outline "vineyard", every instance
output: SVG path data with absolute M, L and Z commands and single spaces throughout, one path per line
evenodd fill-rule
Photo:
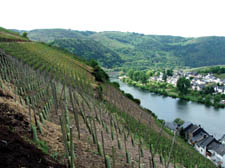
M 20 36 L 19 34 L 12 32 L 0 27 L 0 42 L 7 41 L 29 41 L 29 40 L 25 38 Z
M 19 114 L 26 118 L 28 131 L 33 142 L 56 160 L 70 168 L 86 167 L 101 168 L 122 168 L 127 167 L 150 168 L 214 168 L 215 166 L 209 161 L 196 152 L 175 134 L 169 133 L 164 127 L 164 123 L 159 121 L 153 117 L 152 112 L 144 109 L 123 95 L 121 91 L 108 82 L 102 83 L 96 82 L 92 74 L 93 69 L 78 59 L 74 59 L 73 55 L 68 53 L 41 43 L 25 41 L 5 41 L 0 43 L 0 91 L 9 90 L 12 92 L 9 97 L 16 104 L 23 107 L 24 111 Z M 0 107 L 4 104 L 0 102 Z M 0 96 L 7 94 L 0 94 Z

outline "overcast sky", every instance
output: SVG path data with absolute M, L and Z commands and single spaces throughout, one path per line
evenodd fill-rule
M 112 31 L 135 32 L 147 34 L 176 35 L 189 37 L 217 35 L 218 36 L 225 36 L 225 0 L 0 0 L 0 26 L 3 27 L 13 29 L 23 29 L 27 30 L 45 28 L 61 28 L 79 30 L 104 31 Z

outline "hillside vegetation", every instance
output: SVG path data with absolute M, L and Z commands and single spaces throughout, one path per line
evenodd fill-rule
M 57 39 L 50 43 L 50 45 L 65 49 L 66 50 L 76 55 L 82 56 L 84 58 L 88 60 L 95 59 L 93 60 L 98 60 L 101 66 L 102 65 L 107 68 L 111 68 L 121 66 L 124 61 L 122 61 L 120 57 L 117 53 L 106 47 L 100 43 L 95 41 L 91 39 L 78 38 L 74 38 L 72 39 Z
M 16 41 L 14 40 L 21 41 L 28 41 L 28 39 L 19 35 L 19 33 L 16 33 L 8 30 L 1 27 L 0 28 L 0 42 L 5 41 Z
M 168 68 L 191 67 L 195 67 L 225 64 L 225 37 L 210 37 L 188 38 L 173 36 L 147 35 L 135 33 L 113 32 L 99 32 L 101 33 L 86 31 L 77 31 L 61 29 L 50 29 L 46 30 L 35 30 L 28 32 L 29 39 L 47 42 L 51 42 L 56 46 L 66 49 L 71 52 L 82 57 L 90 59 L 93 58 L 100 62 L 103 67 L 119 69 L 128 69 L 133 68 L 141 70 L 151 68 Z
M 39 42 L 9 41 L 0 42 L 0 98 L 1 120 L 0 127 L 6 129 L 1 129 L 0 136 L 5 135 L 9 130 L 20 137 L 19 143 L 28 142 L 33 144 L 44 153 L 61 163 L 71 168 L 77 167 L 82 168 L 90 167 L 95 168 L 111 167 L 115 168 L 130 167 L 172 168 L 183 167 L 214 168 L 214 164 L 202 156 L 193 149 L 174 134 L 174 135 L 164 128 L 164 124 L 155 117 L 151 111 L 143 109 L 135 102 L 127 98 L 118 88 L 106 81 L 98 82 L 93 74 L 98 66 L 95 64 L 94 68 L 89 66 L 74 56 L 66 52 Z M 17 167 L 11 163 L 19 163 L 21 167 L 28 166 L 24 163 L 20 163 L 16 162 L 18 151 L 12 156 L 11 160 L 5 163 L 2 158 L 4 157 L 3 151 L 0 150 L 0 161 L 8 165 L 4 167 Z M 34 160 L 37 166 L 41 161 Z M 34 155 L 27 151 L 27 155 Z M 1 145 L 6 143 L 1 141 Z

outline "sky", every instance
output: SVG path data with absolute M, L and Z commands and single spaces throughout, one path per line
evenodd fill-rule
M 19 29 L 26 30 L 48 28 L 61 28 L 77 30 L 104 31 L 113 31 L 134 32 L 146 34 L 168 35 L 172 35 L 188 37 L 211 36 L 213 35 L 220 36 L 225 36 L 225 0 L 0 0 L 0 26 L 9 29 Z

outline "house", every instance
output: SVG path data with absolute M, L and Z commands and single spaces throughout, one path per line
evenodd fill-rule
M 225 133 L 219 140 L 220 143 L 225 144 Z
M 182 125 L 181 126 L 180 128 L 184 129 L 182 130 L 184 131 L 189 128 L 189 127 L 193 125 L 191 122 L 186 122 Z
M 169 129 L 174 133 L 177 131 L 178 125 L 176 123 L 172 122 L 167 122 L 166 121 L 165 126 Z
M 209 136 L 209 135 L 204 129 L 199 126 L 199 127 L 195 129 L 191 134 L 190 132 L 189 138 L 190 136 L 189 140 L 190 138 L 190 143 L 194 145 L 198 142 L 205 138 Z
M 218 160 L 216 159 L 215 159 L 214 155 L 215 157 L 215 151 L 218 147 L 220 144 L 219 142 L 212 142 L 208 147 L 208 151 L 207 155 L 209 159 L 215 162 Z
M 225 167 L 225 145 L 218 142 L 215 142 L 211 143 L 208 147 L 208 152 L 211 156 L 210 159 L 211 160 L 218 166 Z
M 185 139 L 191 144 L 190 139 L 191 137 L 192 139 L 192 132 L 198 128 L 198 126 L 197 125 L 193 125 L 193 124 L 189 122 L 186 122 L 180 127 L 181 129 L 180 133 L 182 137 L 183 135 Z
M 225 92 L 225 87 L 223 86 L 216 86 L 214 89 L 215 92 L 224 94 Z
M 197 88 L 197 92 L 198 91 L 204 90 L 202 89 L 206 86 L 203 84 L 198 84 L 196 88 Z
M 211 143 L 215 142 L 219 142 L 212 136 L 208 136 L 206 137 L 195 144 L 195 148 L 198 152 L 204 156 L 208 156 L 208 147 Z
M 222 145 L 219 145 L 217 149 L 215 151 L 215 157 L 218 158 L 219 161 L 222 162 L 221 165 L 223 167 L 225 167 L 225 145 L 224 144 L 220 144 Z

